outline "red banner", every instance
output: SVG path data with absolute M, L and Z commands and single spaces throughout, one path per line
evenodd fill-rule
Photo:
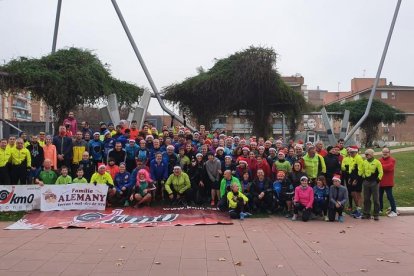
M 206 208 L 183 207 L 181 208 L 156 208 L 146 207 L 139 209 L 128 208 L 122 209 L 107 209 L 104 211 L 92 211 L 88 210 L 76 211 L 60 211 L 40 212 L 36 211 L 26 215 L 22 219 L 6 228 L 10 230 L 31 229 L 70 228 L 68 227 L 87 228 L 120 228 L 137 227 L 160 226 L 174 226 L 218 224 L 233 224 L 227 212 L 221 212 L 214 209 Z

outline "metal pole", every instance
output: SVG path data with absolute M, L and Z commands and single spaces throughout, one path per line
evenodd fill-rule
M 58 0 L 57 7 L 54 32 L 52 46 L 52 54 L 56 52 L 57 39 L 60 19 L 61 8 L 62 4 L 62 0 Z M 46 106 L 45 123 L 45 131 L 48 135 L 50 132 L 50 118 L 53 117 L 53 110 L 48 106 Z M 54 126 L 52 122 L 52 134 L 54 134 Z
M 3 138 L 3 108 L 2 110 L 3 102 L 3 98 L 1 92 L 0 94 L 0 138 Z
M 286 115 L 282 114 L 282 135 L 284 143 L 286 143 L 286 134 L 285 125 L 286 123 L 285 116 Z
M 162 109 L 171 116 L 175 116 L 173 117 L 182 124 L 184 124 L 184 119 L 180 116 L 176 114 L 172 111 L 166 107 L 152 78 L 140 53 L 134 40 L 120 10 L 116 1 L 117 0 L 111 0 L 112 3 L 118 16 L 126 34 L 135 53 L 145 74 L 156 97 Z M 187 125 L 187 127 L 193 131 L 197 130 L 194 127 Z
M 385 59 L 389 45 L 392 35 L 399 10 L 402 0 L 398 0 L 388 34 L 384 48 L 380 62 L 377 72 L 376 77 L 368 102 L 366 109 L 364 114 L 354 127 L 353 127 L 345 138 L 344 137 L 345 142 L 349 140 L 356 131 L 365 120 L 369 114 L 373 100 L 382 70 Z
M 56 16 L 55 23 L 54 33 L 52 47 L 52 53 L 55 53 L 56 49 L 57 40 L 59 25 L 60 19 L 60 15 L 62 3 L 62 0 L 58 0 Z

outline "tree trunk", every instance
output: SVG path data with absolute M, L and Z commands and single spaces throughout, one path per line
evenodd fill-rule
M 249 120 L 253 125 L 252 131 L 252 135 L 256 135 L 258 137 L 263 137 L 266 139 L 272 136 L 273 129 L 271 123 L 269 122 L 269 118 L 271 114 L 270 112 L 265 111 L 261 111 L 257 112 L 257 111 L 251 116 L 249 116 Z

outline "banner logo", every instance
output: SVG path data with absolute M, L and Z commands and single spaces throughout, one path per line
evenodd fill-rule
M 172 222 L 178 218 L 179 214 L 163 214 L 156 216 L 144 216 L 122 215 L 124 210 L 120 209 L 114 209 L 110 214 L 106 214 L 98 212 L 85 213 L 78 216 L 74 217 L 74 223 L 84 223 L 88 222 L 107 224 L 118 224 L 122 223 L 135 224 L 167 222 Z

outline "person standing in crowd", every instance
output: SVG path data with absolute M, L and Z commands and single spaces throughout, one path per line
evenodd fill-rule
M 42 132 L 39 132 L 38 142 L 41 147 L 44 147 L 45 143 L 45 140 L 46 136 L 45 132 L 41 131 Z
M 380 161 L 374 158 L 374 151 L 371 149 L 366 149 L 365 154 L 366 160 L 363 161 L 363 181 L 364 203 L 364 212 L 363 219 L 371 219 L 371 196 L 374 207 L 373 215 L 375 222 L 379 220 L 380 205 L 379 200 L 379 184 L 383 176 L 383 169 Z
M 303 177 L 301 176 L 306 176 L 306 174 L 307 173 L 303 172 L 301 162 L 297 161 L 293 164 L 292 172 L 288 175 L 288 177 L 294 188 L 295 188 L 301 184 L 300 179 Z
M 31 155 L 28 149 L 24 147 L 24 141 L 21 137 L 16 140 L 16 147 L 12 148 L 10 152 L 11 156 L 11 184 L 15 185 L 19 183 L 22 185 L 27 183 L 27 179 L 28 173 L 31 168 Z
M 323 157 L 327 156 L 327 155 L 329 151 L 330 150 L 326 150 L 325 151 L 323 142 L 319 140 L 315 143 L 315 147 L 316 153 Z M 330 182 L 328 181 L 327 181 L 328 183 Z
M 91 137 L 93 136 L 93 132 L 89 125 L 90 124 L 86 121 L 82 121 L 81 124 L 82 130 L 81 128 L 82 135 L 82 139 L 86 139 L 85 138 L 86 133 L 88 133 L 90 138 Z
M 328 218 L 330 222 L 336 221 L 335 220 L 336 213 L 338 213 L 338 221 L 342 223 L 343 221 L 344 223 L 344 215 L 343 217 L 342 213 L 344 210 L 347 201 L 348 195 L 347 189 L 345 186 L 341 185 L 341 180 L 339 175 L 334 175 L 332 180 L 334 184 L 330 187 L 329 192 L 329 197 Z
M 150 171 L 151 179 L 156 183 L 154 183 L 156 187 L 156 191 L 160 191 L 158 193 L 158 197 L 164 200 L 164 186 L 165 182 L 168 178 L 168 166 L 163 160 L 161 152 L 157 152 L 155 155 L 155 159 L 150 162 Z M 154 200 L 155 198 L 155 193 L 153 196 Z
M 285 217 L 288 218 L 292 216 L 292 201 L 294 193 L 294 188 L 292 184 L 286 176 L 285 172 L 283 171 L 279 171 L 276 176 L 276 180 L 273 184 L 273 189 L 276 193 L 277 194 L 277 198 L 279 201 L 279 210 L 280 210 L 285 213 Z
M 85 151 L 82 155 L 82 159 L 83 160 L 79 161 L 79 168 L 83 170 L 83 174 L 84 178 L 87 180 L 88 184 L 92 176 L 96 169 L 96 166 L 93 161 L 90 157 L 89 153 Z
M 104 163 L 107 163 L 108 161 L 108 155 L 110 150 L 112 150 L 115 146 L 115 140 L 112 138 L 109 130 L 107 130 L 104 132 L 103 149 L 103 159 Z
M 349 148 L 349 152 L 351 159 L 349 167 L 349 180 L 350 184 L 349 187 L 351 190 L 352 197 L 354 201 L 355 205 L 355 210 L 351 213 L 354 217 L 358 219 L 362 218 L 362 198 L 363 176 L 363 165 L 364 159 L 358 154 L 358 150 L 359 150 L 357 146 L 353 146 Z
M 7 149 L 7 140 L 3 138 L 2 138 L 0 142 L 0 183 L 5 185 L 9 185 L 10 183 L 9 164 L 11 156 L 10 150 Z
M 16 144 L 16 137 L 12 135 L 12 136 L 9 137 L 7 147 L 6 145 L 6 149 L 11 150 L 13 148 L 15 148 Z
M 88 146 L 89 150 L 88 151 L 94 163 L 98 168 L 99 164 L 103 162 L 103 157 L 104 153 L 103 144 L 101 140 L 100 141 L 100 136 L 99 132 L 95 132 L 93 136 L 93 139 L 89 142 Z
M 278 160 L 274 163 L 272 168 L 273 174 L 275 176 L 276 176 L 279 171 L 284 171 L 286 175 L 287 174 L 290 173 L 292 170 L 291 164 L 285 159 L 285 154 L 283 151 L 279 151 L 278 154 Z M 276 177 L 273 177 L 274 180 L 275 178 Z
M 135 162 L 135 157 L 137 154 L 138 148 L 139 148 L 134 139 L 130 139 L 129 138 L 128 143 L 125 147 L 126 155 L 126 164 L 127 170 L 128 172 L 132 172 L 136 165 Z
M 395 159 L 391 157 L 391 153 L 389 148 L 382 148 L 382 156 L 379 160 L 381 163 L 383 170 L 383 176 L 380 182 L 379 195 L 380 208 L 380 212 L 384 211 L 383 210 L 383 197 L 385 192 L 391 208 L 390 212 L 388 213 L 388 217 L 395 217 L 398 215 L 397 212 L 396 205 L 392 190 L 394 185 L 394 175 L 396 163 Z
M 316 153 L 315 146 L 311 144 L 311 145 L 308 146 L 308 151 L 304 157 L 303 156 L 304 161 L 304 165 L 305 171 L 309 179 L 309 184 L 313 187 L 316 183 L 316 178 L 320 175 L 324 175 L 326 172 L 326 166 L 323 157 Z
M 51 184 L 55 184 L 58 177 L 56 173 L 52 168 L 52 164 L 51 160 L 47 159 L 45 159 L 43 163 L 43 168 L 40 172 L 38 176 L 36 178 L 34 182 L 36 184 L 44 185 L 45 184 L 49 185 Z
M 221 162 L 216 158 L 215 158 L 213 153 L 209 151 L 208 155 L 208 159 L 205 165 L 206 172 L 210 183 L 211 193 L 211 200 L 210 204 L 211 206 L 215 206 L 217 204 L 220 197 L 219 188 L 220 190 L 220 183 L 219 183 L 222 172 L 221 169 Z
M 207 196 L 206 191 L 206 184 L 205 186 L 207 176 L 206 175 L 205 167 L 202 154 L 201 153 L 197 153 L 195 158 L 191 163 L 190 169 L 188 174 L 189 174 L 191 184 L 194 194 L 194 199 L 196 204 L 202 204 L 204 203 Z
M 324 157 L 324 161 L 326 166 L 326 180 L 328 187 L 332 186 L 333 182 L 332 181 L 332 177 L 335 175 L 339 175 L 341 172 L 341 164 L 339 158 L 339 154 L 338 149 L 340 149 L 336 146 L 328 146 L 327 149 L 327 153 Z
M 292 218 L 292 221 L 296 221 L 298 216 L 299 212 L 302 211 L 302 221 L 306 222 L 307 221 L 309 220 L 311 216 L 313 203 L 314 199 L 314 195 L 312 187 L 309 186 L 308 181 L 309 181 L 308 177 L 304 176 L 302 176 L 300 180 L 301 181 L 301 185 L 296 187 L 295 190 L 294 201 L 293 199 L 294 207 L 294 214 Z
M 119 166 L 121 163 L 125 163 L 126 159 L 126 152 L 122 147 L 122 143 L 120 142 L 116 142 L 114 148 L 110 150 L 109 149 L 107 160 L 111 159 L 110 158 L 114 159 L 115 163 L 115 164 Z
M 88 145 L 82 138 L 82 133 L 81 131 L 77 131 L 75 137 L 73 141 L 73 154 L 71 170 L 73 178 L 74 177 L 76 177 L 78 166 L 79 168 L 79 163 L 82 159 L 82 156 L 85 151 L 88 151 Z
M 52 137 L 49 135 L 47 135 L 45 140 L 45 144 L 43 147 L 44 155 L 44 159 L 49 159 L 51 162 L 52 169 L 56 170 L 57 168 L 57 154 L 56 147 L 53 143 L 52 145 Z
M 139 129 L 137 127 L 137 122 L 136 120 L 132 120 L 131 122 L 130 129 L 130 139 L 136 140 L 138 136 L 139 132 Z
M 28 179 L 28 183 L 30 184 L 34 183 L 34 181 L 37 176 L 40 172 L 44 161 L 44 153 L 43 148 L 39 145 L 37 136 L 33 135 L 31 138 L 31 144 L 26 148 L 29 150 L 31 157 L 31 168 Z
M 70 112 L 69 111 L 68 116 L 63 122 L 63 125 L 67 125 L 68 124 L 70 128 L 70 131 L 74 134 L 76 133 L 78 129 L 77 126 L 77 121 L 74 116 L 74 112 Z
M 59 129 L 59 135 L 54 137 L 53 140 L 53 144 L 55 145 L 57 153 L 57 169 L 60 169 L 63 165 L 69 168 L 71 164 L 71 162 L 73 155 L 73 146 L 72 139 L 68 137 L 66 137 L 66 130 L 65 126 L 60 126 Z
M 338 141 L 337 145 L 338 145 L 340 156 L 341 154 L 344 158 L 347 154 L 347 149 L 344 147 L 345 143 L 344 139 L 340 138 Z
M 347 155 L 343 157 L 343 159 L 341 163 L 341 179 L 342 185 L 343 185 L 347 188 L 348 194 L 348 211 L 352 211 L 353 209 L 353 203 L 352 188 L 352 184 L 350 181 L 350 167 L 352 162 L 352 158 L 349 151 L 351 147 L 347 147 Z M 339 146 L 338 149 L 339 151 Z

